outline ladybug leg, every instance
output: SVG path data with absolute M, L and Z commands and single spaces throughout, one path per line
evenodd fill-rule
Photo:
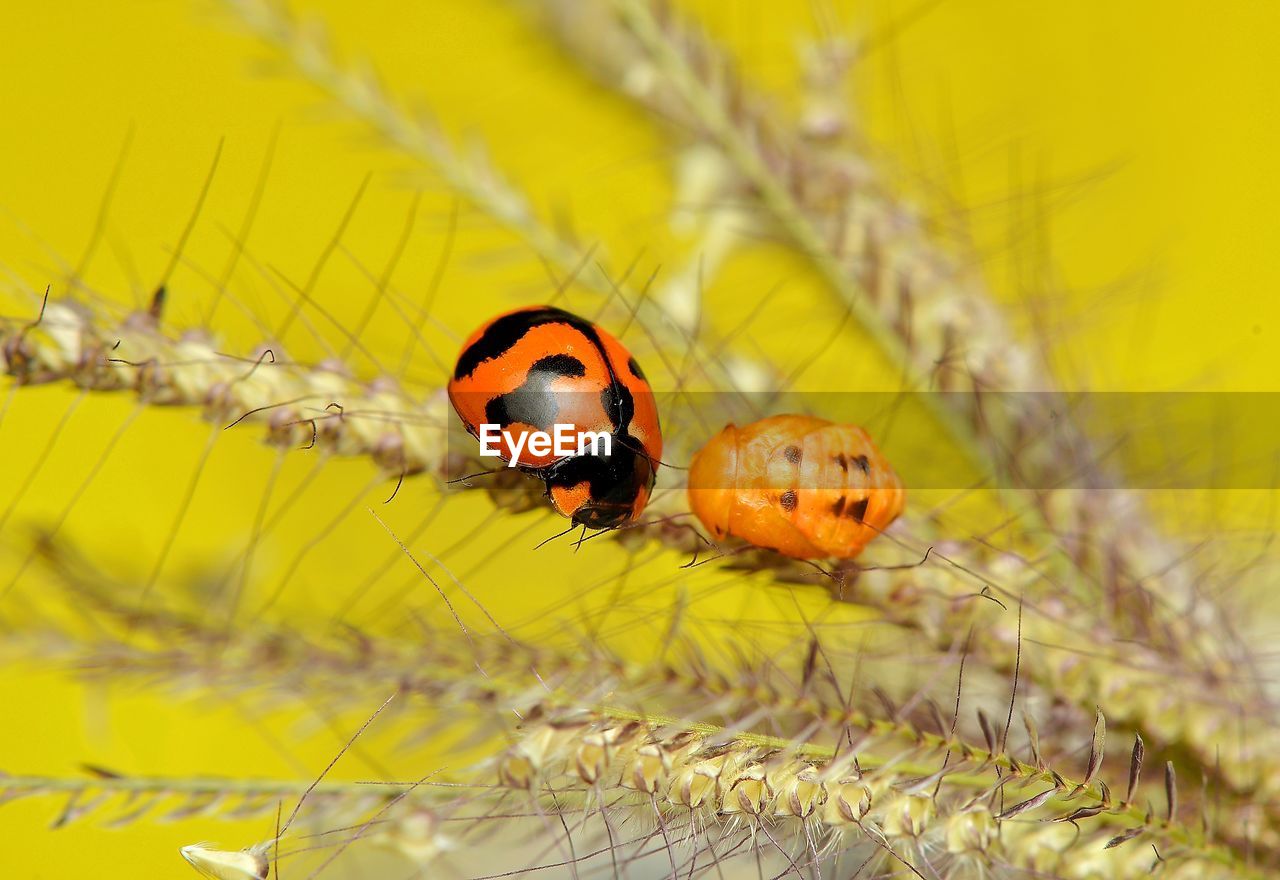
M 572 523 L 568 528 L 545 539 L 537 544 L 533 549 L 537 550 L 550 543 L 572 532 L 579 527 L 576 523 Z
M 631 521 L 602 528 L 582 538 L 581 543 L 592 541 L 615 532 L 619 533 L 656 526 L 669 524 L 675 529 L 690 530 L 698 540 L 709 546 L 714 546 L 692 526 L 688 524 L 674 522 L 677 518 L 689 516 L 692 514 L 675 514 L 656 519 Z

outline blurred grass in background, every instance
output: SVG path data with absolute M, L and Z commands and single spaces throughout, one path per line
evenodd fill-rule
M 1224 4 L 1211 15 L 1158 3 L 1043 5 L 955 0 L 939 4 L 685 4 L 737 56 L 748 79 L 791 103 L 799 101 L 797 49 L 821 19 L 870 40 L 848 90 L 870 153 L 909 194 L 954 196 L 954 213 L 937 219 L 969 230 L 992 288 L 1024 328 L 1048 330 L 1043 346 L 1067 388 L 1270 390 L 1280 367 L 1280 271 L 1268 253 L 1280 185 L 1271 168 L 1280 129 L 1270 94 L 1279 65 L 1269 45 L 1280 11 L 1263 4 Z M 119 155 L 124 163 L 85 280 L 126 308 L 145 305 L 170 258 L 221 142 L 222 154 L 205 207 L 170 285 L 166 324 L 212 329 L 226 351 L 244 355 L 265 337 L 230 301 L 215 303 L 201 270 L 218 277 L 277 135 L 264 196 L 231 288 L 276 326 L 297 298 L 281 276 L 303 284 L 368 173 L 373 178 L 313 296 L 348 327 L 363 313 L 372 287 L 353 257 L 376 275 L 393 251 L 419 188 L 423 197 L 395 285 L 415 298 L 430 286 L 446 241 L 454 197 L 290 75 L 216 4 L 7 4 L 1 8 L 0 109 L 8 126 L 0 144 L 0 256 L 10 285 L 38 291 L 79 266 Z M 649 267 L 686 260 L 691 244 L 670 221 L 676 148 L 646 115 L 582 75 L 517 4 L 442 2 L 305 5 L 326 22 L 341 57 L 370 59 L 396 94 L 429 110 L 452 136 L 481 143 L 544 215 L 566 215 L 621 266 L 640 253 Z M 232 566 L 250 534 L 277 457 L 252 433 L 220 432 L 164 567 L 156 568 L 212 433 L 187 411 L 134 413 L 133 399 L 85 399 L 61 386 L 6 396 L 0 430 L 0 505 L 6 505 L 46 447 L 53 449 L 42 472 L 5 521 L 0 544 L 0 587 L 22 566 L 30 535 L 72 510 L 60 535 L 106 574 L 165 589 Z M 78 685 L 33 655 L 0 671 L 0 770 L 73 775 L 84 762 L 133 773 L 312 777 L 353 729 L 351 723 L 291 710 L 262 719 L 227 698 L 195 693 L 177 702 L 149 692 Z M 391 492 L 363 461 L 327 464 L 254 561 L 281 582 L 299 552 L 306 555 L 274 610 L 306 626 L 327 619 L 395 547 L 364 510 Z M 620 550 L 524 552 L 558 525 L 546 517 L 490 519 L 485 498 L 456 498 L 425 544 L 435 553 L 482 529 L 447 561 L 510 628 L 563 603 L 609 601 L 599 571 L 627 563 Z M 201 818 L 114 831 L 90 821 L 47 832 L 57 808 L 44 799 L 7 804 L 0 819 L 0 863 L 11 877 L 183 877 L 176 847 L 204 838 L 239 844 L 271 836 L 271 828 Z M 547 297 L 548 275 L 513 236 L 463 210 L 428 334 L 440 364 L 451 364 L 458 339 L 492 312 Z M 733 256 L 708 288 L 713 322 L 726 329 L 775 283 L 786 283 L 768 309 L 792 320 L 757 323 L 752 342 L 778 358 L 839 313 L 814 294 L 821 284 L 787 249 L 764 241 Z M 1164 511 L 1172 528 L 1193 533 L 1270 529 L 1271 492 L 1212 492 Z M 433 595 L 402 560 L 353 616 L 365 627 L 405 627 L 409 602 L 430 603 Z M 726 576 L 703 570 L 688 581 L 691 590 L 719 585 L 722 624 L 766 627 L 798 608 L 775 598 L 725 589 Z M 386 734 L 348 756 L 344 776 L 416 778 L 426 768 L 398 759 Z M 813 387 L 894 387 L 894 370 L 869 355 L 865 363 L 818 366 Z M 400 319 L 383 309 L 360 341 L 398 372 L 405 341 Z M 5 621 L 17 628 L 42 611 L 42 574 L 33 567 L 6 596 Z M 405 531 L 435 498 L 409 480 L 382 516 Z M 303 485 L 315 462 L 298 454 L 280 467 L 275 504 Z M 669 602 L 673 570 L 642 569 L 637 576 L 662 588 L 647 609 Z M 300 360 L 324 357 L 323 347 L 296 333 L 284 347 Z M 418 351 L 405 375 L 438 383 L 440 367 Z M 313 314 L 320 336 L 341 350 L 348 340 Z M 113 434 L 124 434 L 100 472 L 91 472 Z M 826 603 L 817 590 L 798 599 L 814 614 Z M 438 743 L 430 751 L 462 764 L 467 756 Z M 372 375 L 373 364 L 354 355 L 354 369 Z

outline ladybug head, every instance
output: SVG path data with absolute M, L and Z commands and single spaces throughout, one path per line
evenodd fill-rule
M 584 454 L 563 459 L 547 469 L 544 475 L 549 493 L 558 511 L 578 524 L 594 529 L 616 528 L 638 517 L 646 505 L 656 479 L 656 465 L 640 448 L 633 437 L 613 435 L 610 454 Z

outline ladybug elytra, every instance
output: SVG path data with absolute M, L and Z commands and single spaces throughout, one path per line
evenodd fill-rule
M 640 516 L 652 492 L 663 445 L 654 395 L 637 362 L 617 339 L 588 320 L 551 306 L 534 306 L 499 315 L 477 329 L 464 343 L 447 390 L 451 401 L 467 430 L 478 438 L 494 429 L 501 430 L 500 458 L 543 480 L 556 511 L 578 523 L 596 529 L 617 527 Z M 563 432 L 607 434 L 607 451 L 596 446 L 567 455 L 540 447 L 529 437 Z

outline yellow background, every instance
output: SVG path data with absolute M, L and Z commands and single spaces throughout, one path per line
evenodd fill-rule
M 1024 327 L 1031 307 L 1055 333 L 1046 344 L 1067 385 L 1093 389 L 1271 389 L 1280 366 L 1280 270 L 1272 256 L 1277 183 L 1274 45 L 1280 12 L 1274 4 L 1044 3 L 949 0 L 914 20 L 907 3 L 838 3 L 833 14 L 853 35 L 872 34 L 878 49 L 857 66 L 851 91 L 875 156 L 907 190 L 934 183 L 951 191 L 974 236 L 992 287 Z M 219 5 L 147 2 L 0 5 L 0 209 L 5 311 L 36 308 L 30 293 L 62 279 L 83 253 L 118 154 L 133 131 L 103 237 L 86 275 L 95 290 L 129 307 L 147 300 L 189 215 L 220 139 L 224 154 L 186 256 L 217 274 L 278 124 L 280 140 L 248 251 L 300 284 L 368 171 L 376 175 L 344 241 L 350 252 L 378 272 L 399 233 L 422 169 L 377 142 L 277 64 Z M 646 115 L 585 77 L 518 10 L 497 2 L 317 4 L 343 57 L 372 59 L 394 92 L 430 110 L 450 134 L 486 144 L 495 164 L 530 194 L 541 215 L 564 210 L 621 265 L 643 249 L 661 263 L 674 245 L 667 223 L 673 143 Z M 308 778 L 326 763 L 350 725 L 329 729 L 297 713 L 272 713 L 266 720 L 281 748 L 254 734 L 246 708 L 194 692 L 176 700 L 128 687 L 83 687 L 34 656 L 7 664 L 0 678 L 0 771 L 73 775 L 82 761 L 140 774 L 214 774 Z M 75 506 L 63 534 L 115 577 L 147 578 L 211 430 L 190 412 L 144 412 Z M 271 835 L 265 823 L 228 824 L 205 819 L 108 831 L 92 818 L 53 833 L 43 830 L 62 804 L 41 798 L 0 807 L 0 872 L 13 877 L 188 877 L 175 848 L 205 838 L 237 847 Z M 253 431 L 221 436 L 159 585 L 226 564 L 246 537 L 274 458 Z M 441 294 L 439 318 L 456 339 L 489 313 L 542 295 L 546 274 L 509 236 L 465 213 Z M 42 473 L 6 525 L 0 579 L 7 584 L 31 528 L 57 518 L 132 408 L 132 401 L 89 399 L 75 411 Z M 795 103 L 797 44 L 816 27 L 807 4 L 702 2 L 691 8 L 739 57 L 749 79 Z M 331 607 L 388 551 L 387 536 L 357 511 L 316 547 L 282 607 L 299 616 Z M 521 621 L 591 581 L 588 565 L 556 552 L 512 571 L 509 555 L 473 575 L 488 607 L 504 621 Z M 17 394 L 0 425 L 0 506 L 8 502 L 76 395 L 57 387 Z M 279 571 L 374 475 L 362 462 L 328 466 L 308 504 L 293 510 L 260 565 Z M 396 283 L 417 295 L 436 267 L 452 198 L 428 180 L 418 227 Z M 782 250 L 764 244 L 734 260 L 717 279 L 711 296 L 753 298 L 800 270 Z M 529 521 L 487 522 L 485 501 L 454 501 L 461 514 L 428 545 L 437 552 L 480 523 L 486 533 L 455 558 L 464 571 Z M 347 322 L 362 310 L 370 287 L 340 254 L 322 278 L 315 297 Z M 199 327 L 211 301 L 208 287 L 185 265 L 173 278 L 167 322 Z M 1265 529 L 1266 499 L 1243 494 L 1231 505 L 1216 496 L 1173 524 L 1206 529 L 1203 511 Z M 226 302 L 209 328 L 240 354 L 263 340 Z M 288 307 L 261 274 L 242 263 L 235 276 L 277 321 Z M 403 341 L 392 318 L 383 315 L 367 342 L 396 365 Z M 17 618 L 41 605 L 41 580 L 33 574 L 6 600 Z M 388 522 L 407 529 L 425 496 L 408 483 Z M 288 461 L 276 498 L 301 479 L 311 463 Z M 353 758 L 343 775 L 367 779 L 375 770 Z M 453 356 L 448 332 L 433 334 L 442 361 Z M 417 379 L 439 380 L 430 362 L 414 361 Z M 323 352 L 297 339 L 290 352 L 313 359 Z M 428 599 L 401 568 L 386 596 L 406 581 Z M 345 341 L 317 320 L 332 345 Z

